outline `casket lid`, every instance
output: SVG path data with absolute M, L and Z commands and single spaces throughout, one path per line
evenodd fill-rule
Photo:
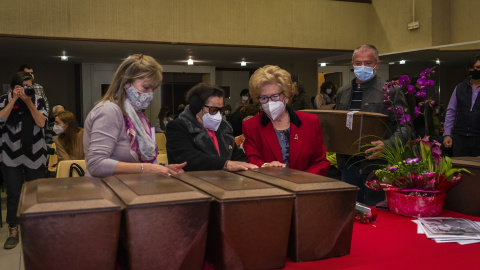
M 289 168 L 269 167 L 264 167 L 257 170 L 237 172 L 238 174 L 259 180 L 295 193 L 304 193 L 317 192 L 334 191 L 353 190 L 358 189 L 357 187 L 335 179 Z
M 126 174 L 122 175 L 117 175 L 105 178 L 103 180 L 120 198 L 128 207 L 160 205 L 170 204 L 189 203 L 207 201 L 212 201 L 211 196 L 207 195 L 192 187 L 174 178 L 159 174 Z
M 262 198 L 293 197 L 292 193 L 285 191 L 273 186 L 253 179 L 245 176 L 225 171 L 195 171 L 175 175 L 174 177 L 179 179 L 211 195 L 220 201 L 249 200 Z
M 93 212 L 121 210 L 123 205 L 113 192 L 104 185 L 100 179 L 89 177 L 73 177 L 69 178 L 47 178 L 39 179 L 25 183 L 22 188 L 22 192 L 19 204 L 18 211 L 18 216 L 40 215 L 57 213 L 62 214 L 66 213 Z
M 480 157 L 453 157 L 452 159 L 451 157 L 452 164 L 456 167 L 475 168 L 480 168 Z

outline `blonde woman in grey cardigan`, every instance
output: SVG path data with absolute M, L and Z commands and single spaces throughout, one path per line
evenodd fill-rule
M 181 164 L 159 165 L 154 163 L 158 152 L 152 137 L 150 124 L 143 112 L 148 106 L 153 98 L 153 91 L 160 86 L 162 79 L 162 67 L 151 56 L 136 54 L 123 61 L 117 70 L 107 92 L 91 111 L 85 120 L 83 141 L 86 165 L 87 166 L 86 175 L 97 177 L 104 177 L 116 174 L 137 173 L 158 173 L 169 175 L 182 172 L 186 163 Z

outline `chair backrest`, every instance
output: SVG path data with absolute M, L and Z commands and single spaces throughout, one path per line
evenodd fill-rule
M 86 165 L 85 160 L 65 160 L 59 162 L 57 167 L 57 171 L 56 178 L 74 177 L 83 176 L 78 174 L 86 170 Z M 77 168 L 79 167 L 80 169 Z
M 54 173 L 56 170 L 57 169 L 58 157 L 56 154 L 52 154 L 54 155 L 49 155 L 48 164 L 48 171 Z M 51 147 L 52 148 L 56 150 L 56 146 L 54 142 L 53 144 L 52 142 Z
M 157 159 L 157 163 L 160 164 L 168 164 L 168 161 L 167 154 L 158 154 Z
M 159 154 L 165 154 L 167 153 L 166 146 L 166 137 L 164 133 L 155 133 L 155 138 L 158 149 Z

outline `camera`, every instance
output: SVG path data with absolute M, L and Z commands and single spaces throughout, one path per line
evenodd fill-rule
M 23 85 L 22 89 L 24 89 L 25 94 L 30 97 L 31 97 L 35 96 L 35 92 L 34 88 L 31 87 L 31 86 L 24 84 L 26 85 Z

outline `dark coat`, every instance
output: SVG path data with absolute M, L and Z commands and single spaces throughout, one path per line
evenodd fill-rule
M 232 132 L 232 128 L 226 121 L 222 121 L 218 129 L 215 133 L 219 144 L 220 156 L 211 138 L 206 130 L 197 120 L 194 115 L 187 106 L 184 111 L 180 114 L 178 118 L 168 123 L 166 128 L 167 150 L 167 155 L 169 163 L 182 163 L 186 161 L 187 165 L 183 168 L 186 171 L 215 170 L 222 170 L 227 160 L 238 161 L 246 161 L 246 157 L 243 151 L 237 148 Z

